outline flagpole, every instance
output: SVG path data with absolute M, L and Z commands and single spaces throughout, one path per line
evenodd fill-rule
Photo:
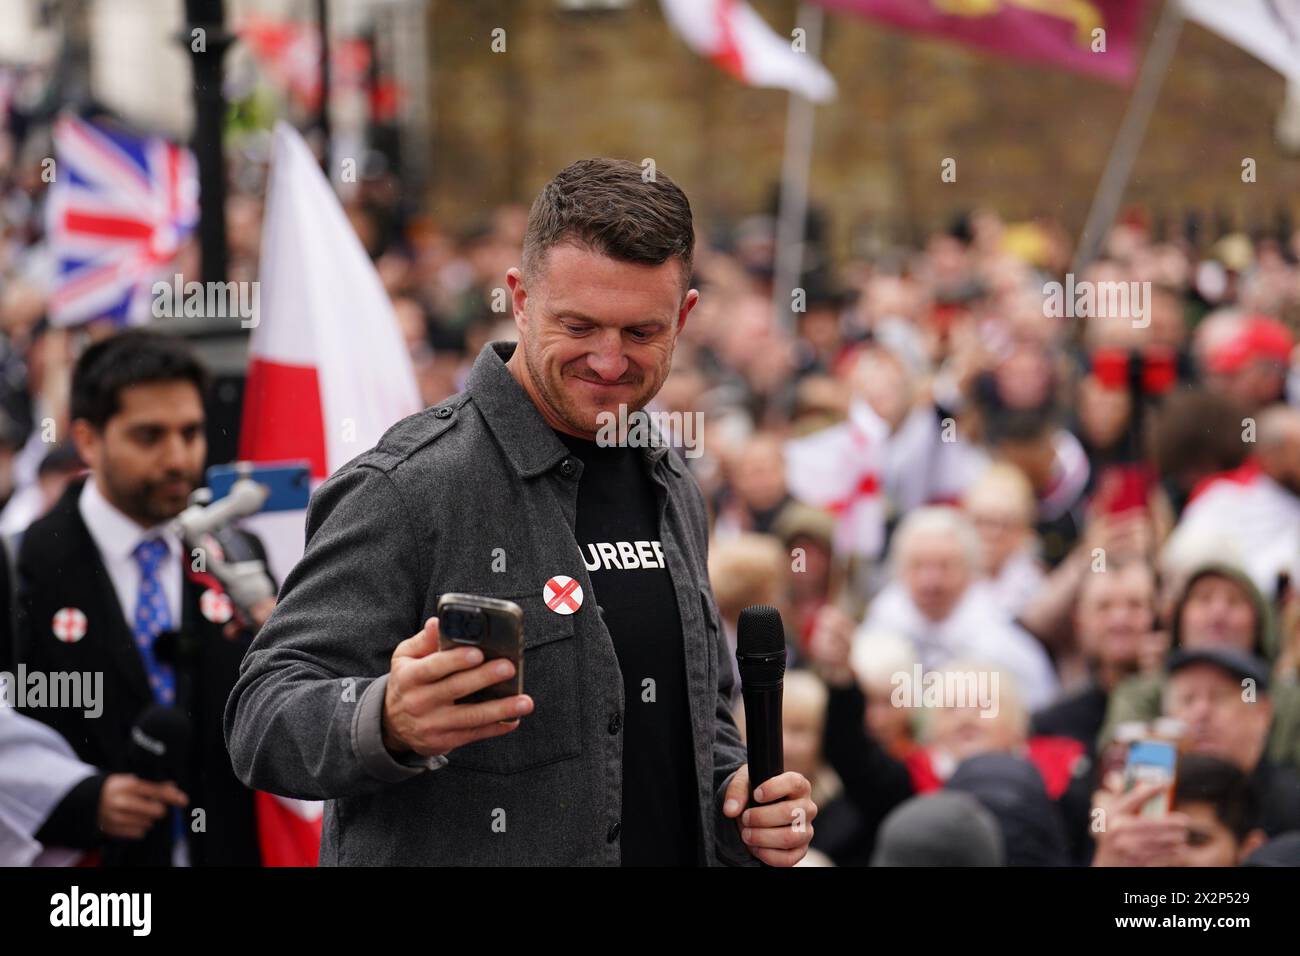
M 1130 99 L 1114 144 L 1109 155 L 1076 250 L 1071 269 L 1074 274 L 1080 273 L 1094 260 L 1117 214 L 1135 162 L 1181 32 L 1184 20 L 1180 0 L 1166 0 L 1141 67 L 1138 83 Z
M 319 71 L 320 95 L 317 124 L 322 139 L 321 154 L 321 166 L 328 179 L 331 175 L 332 134 L 330 112 L 331 64 L 330 58 L 328 0 L 317 0 L 316 5 L 320 57 L 318 67 Z
M 788 95 L 787 119 L 782 167 L 772 290 L 774 312 L 778 321 L 792 331 L 795 323 L 791 300 L 802 274 L 809 181 L 814 135 L 815 103 L 792 90 Z M 805 31 L 807 55 L 816 59 L 820 54 L 823 20 L 822 8 L 804 1 L 799 7 L 797 22 Z

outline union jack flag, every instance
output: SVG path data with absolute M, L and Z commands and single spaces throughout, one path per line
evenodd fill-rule
M 47 202 L 47 235 L 58 266 L 49 312 L 52 325 L 67 326 L 108 317 L 121 325 L 147 322 L 151 284 L 174 258 L 199 219 L 197 165 L 189 150 L 154 136 L 137 137 L 118 129 L 67 116 L 58 119 L 53 134 L 56 160 L 55 177 Z

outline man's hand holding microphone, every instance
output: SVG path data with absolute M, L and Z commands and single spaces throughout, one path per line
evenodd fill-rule
M 737 663 L 745 712 L 747 760 L 731 777 L 725 791 L 722 812 L 724 817 L 735 821 L 742 840 L 751 855 L 770 866 L 794 866 L 805 857 L 813 835 L 812 821 L 819 811 L 811 796 L 811 783 L 799 773 L 784 770 L 784 758 L 782 702 L 786 657 L 784 626 L 778 609 L 758 604 L 742 610 L 737 623 Z M 759 784 L 751 790 L 751 773 Z
M 400 643 L 392 654 L 382 717 L 384 746 L 395 755 L 414 751 L 422 756 L 444 755 L 461 746 L 511 732 L 534 707 L 532 698 L 524 694 L 484 702 L 459 704 L 455 701 L 514 676 L 515 664 L 503 658 L 485 662 L 482 651 L 475 647 L 439 648 L 439 619 L 432 617 L 422 630 Z M 723 807 L 724 816 L 735 821 L 743 841 L 755 857 L 772 866 L 794 866 L 805 854 L 812 835 L 811 822 L 817 812 L 808 780 L 795 772 L 780 772 L 779 692 L 773 710 L 768 709 L 776 737 L 768 742 L 769 758 L 760 761 L 767 771 L 755 797 L 759 805 L 750 806 L 749 765 L 743 766 L 729 780 Z
M 182 808 L 188 804 L 188 797 L 172 781 L 154 781 L 146 780 L 129 773 L 115 773 L 107 776 L 101 790 L 97 816 L 98 829 L 109 838 L 124 840 L 139 840 L 146 836 L 155 824 L 166 815 L 171 807 Z

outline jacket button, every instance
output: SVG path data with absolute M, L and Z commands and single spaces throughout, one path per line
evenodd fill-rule
M 436 409 L 434 413 L 436 418 L 441 419 L 447 419 L 454 413 L 450 407 L 441 407 Z
M 616 822 L 609 828 L 607 836 L 607 842 L 613 844 L 618 838 L 621 831 L 621 823 Z
M 562 476 L 567 478 L 572 477 L 576 469 L 573 459 L 565 457 L 559 464 L 559 470 Z
M 609 718 L 608 731 L 612 736 L 620 732 L 622 725 L 622 719 L 621 714 L 615 713 Z

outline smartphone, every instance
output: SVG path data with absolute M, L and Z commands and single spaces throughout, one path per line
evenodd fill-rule
M 523 694 L 523 612 L 520 606 L 510 601 L 460 593 L 448 593 L 441 596 L 437 605 L 440 651 L 469 646 L 478 647 L 483 653 L 485 662 L 502 658 L 511 660 L 515 666 L 514 676 L 458 699 L 455 703 L 476 703 Z
M 1126 792 L 1139 785 L 1155 783 L 1163 785 L 1165 789 L 1142 805 L 1140 813 L 1145 816 L 1164 816 L 1172 809 L 1174 781 L 1176 776 L 1177 748 L 1175 743 L 1164 740 L 1142 739 L 1130 744 L 1124 774 L 1124 787 Z
M 1101 500 L 1103 513 L 1110 515 L 1124 514 L 1130 512 L 1147 510 L 1149 493 L 1152 482 L 1149 474 L 1142 465 L 1113 465 L 1104 472 L 1099 483 L 1098 496 Z
M 273 512 L 303 510 L 308 506 L 310 495 L 310 470 L 307 462 L 283 462 L 254 464 L 245 462 L 238 463 L 212 466 L 206 472 L 207 484 L 212 493 L 212 500 L 216 501 L 226 496 L 237 479 L 247 477 L 268 488 L 270 492 L 260 512 Z

